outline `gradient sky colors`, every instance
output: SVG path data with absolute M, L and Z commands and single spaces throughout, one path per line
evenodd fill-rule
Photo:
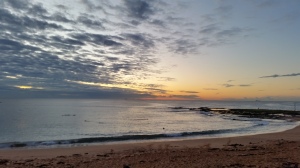
M 41 0 L 0 0 L 0 98 L 90 98 L 179 99 L 232 100 L 285 100 L 300 101 L 300 0 L 143 0 L 66 0 L 62 1 L 54 0 L 49 1 Z

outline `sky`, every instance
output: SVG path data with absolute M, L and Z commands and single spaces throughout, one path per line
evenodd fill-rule
M 89 98 L 130 99 L 184 100 L 272 100 L 300 101 L 300 0 L 294 0 L 63 0 L 0 0 L 0 98 Z

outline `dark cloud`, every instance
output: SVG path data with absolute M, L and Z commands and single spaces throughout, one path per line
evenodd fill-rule
M 60 4 L 55 6 L 57 7 L 57 8 L 65 11 L 69 9 L 67 6 Z
M 185 93 L 196 94 L 200 92 L 192 91 L 186 91 L 183 90 L 179 92 Z
M 111 15 L 108 11 L 107 9 L 119 9 L 119 7 L 116 7 L 111 4 L 109 0 L 94 1 L 88 0 L 79 0 L 79 2 L 85 6 L 88 12 L 92 12 L 99 11 L 103 12 L 106 15 Z
M 0 39 L 0 50 L 22 50 L 22 49 L 26 47 L 22 44 L 18 42 L 6 39 Z
M 13 8 L 20 10 L 24 9 L 28 9 L 30 0 L 1 0 L 4 2 L 2 2 L 5 6 L 7 5 Z
M 50 37 L 51 39 L 52 40 L 56 42 L 61 44 L 59 45 L 62 45 L 66 44 L 72 46 L 76 45 L 74 46 L 80 45 L 84 45 L 86 44 L 81 41 L 69 38 L 64 38 L 60 36 L 52 36 Z
M 58 91 L 69 91 L 63 95 L 74 95 L 90 97 L 110 97 L 117 96 L 124 97 L 128 96 L 132 98 L 136 97 L 151 96 L 131 89 L 125 89 L 111 88 L 112 92 L 104 92 L 105 88 L 97 86 L 89 86 L 89 82 L 108 84 L 126 84 L 126 81 L 122 80 L 124 75 L 132 75 L 136 73 L 145 71 L 142 75 L 146 78 L 151 72 L 148 67 L 158 62 L 149 55 L 142 54 L 145 48 L 150 48 L 154 46 L 154 42 L 147 35 L 141 34 L 129 34 L 117 36 L 99 34 L 76 31 L 66 31 L 58 22 L 68 23 L 72 25 L 77 24 L 61 13 L 49 14 L 45 11 L 36 18 L 32 18 L 22 15 L 18 15 L 5 9 L 0 8 L 0 27 L 4 28 L 11 33 L 0 32 L 0 48 L 1 54 L 0 61 L 1 65 L 0 70 L 0 75 L 3 82 L 0 86 L 4 90 L 17 90 L 16 86 L 31 86 L 31 90 L 21 90 L 32 95 L 40 96 L 45 93 L 52 92 L 49 96 L 59 96 Z M 101 26 L 88 17 L 82 18 L 81 22 L 86 24 L 86 26 Z M 118 55 L 131 55 L 127 58 L 119 58 L 110 56 L 110 53 L 118 53 Z M 47 34 L 42 32 L 52 28 L 61 35 L 54 33 Z M 12 80 L 4 77 L 7 75 L 14 76 L 21 75 L 22 77 Z M 92 46 L 96 49 L 84 50 L 85 46 Z M 19 23 L 24 21 L 28 22 L 20 25 Z M 75 83 L 69 81 L 83 81 Z M 84 92 L 77 92 L 80 90 L 87 90 Z M 40 30 L 36 34 L 34 30 Z M 36 88 L 41 88 L 46 90 L 34 89 Z M 87 57 L 91 55 L 94 59 Z M 133 55 L 136 53 L 140 55 Z M 93 89 L 95 91 L 88 91 Z
M 149 2 L 151 1 L 141 0 L 124 0 L 124 4 L 127 10 L 126 11 L 128 16 L 134 18 L 134 19 L 143 20 L 147 19 L 152 15 L 154 14 L 154 11 Z
M 241 87 L 249 87 L 254 85 L 252 84 L 243 84 L 235 85 L 226 83 L 226 84 L 221 85 L 228 88 L 231 87 L 238 87 L 236 86 Z
M 153 88 L 160 88 L 164 87 L 164 85 L 160 84 L 145 84 L 144 87 Z
M 300 76 L 300 73 L 291 73 L 293 74 L 288 74 L 280 75 L 276 74 L 267 76 L 263 76 L 259 78 L 271 78 L 286 77 L 295 77 Z
M 18 30 L 19 28 L 19 32 L 23 32 L 25 28 L 27 31 L 42 30 L 48 29 L 63 30 L 64 28 L 60 25 L 53 23 L 49 23 L 49 22 L 33 18 L 26 16 L 18 16 L 5 9 L 0 8 L 0 22 L 9 25 L 7 28 L 8 31 L 10 31 L 10 27 L 13 30 Z
M 149 35 L 143 34 L 124 34 L 122 35 L 125 39 L 130 41 L 132 45 L 139 46 L 143 46 L 145 48 L 151 48 L 155 46 L 154 42 Z
M 251 84 L 241 84 L 238 86 L 243 87 L 249 87 L 253 85 Z
M 104 29 L 104 27 L 100 21 L 95 19 L 91 19 L 89 18 L 94 18 L 94 17 L 89 15 L 83 14 L 81 15 L 77 18 L 77 22 L 78 22 L 86 26 L 86 27 L 90 27 L 96 29 Z
M 81 41 L 85 41 L 96 45 L 113 46 L 122 46 L 122 44 L 114 40 L 120 39 L 119 37 L 107 35 L 98 34 L 86 33 L 76 33 L 74 34 L 70 34 L 71 37 L 77 40 Z
M 74 21 L 70 19 L 67 18 L 63 13 L 57 12 L 55 13 L 51 16 L 48 18 L 51 20 L 59 22 L 68 23 L 74 23 Z
M 228 84 L 223 84 L 223 86 L 229 88 L 230 87 L 234 87 L 236 85 Z
M 35 4 L 33 5 L 29 8 L 28 9 L 27 13 L 35 16 L 41 16 L 43 17 L 48 14 L 48 11 L 40 4 Z
M 175 40 L 172 46 L 170 46 L 170 50 L 175 53 L 179 54 L 183 54 L 183 55 L 192 53 L 196 53 L 198 51 L 199 47 L 199 44 L 198 46 L 197 42 L 187 39 L 177 39 L 179 40 Z
M 145 89 L 151 94 L 156 93 L 163 94 L 167 94 L 168 91 L 163 89 L 155 88 L 143 88 Z

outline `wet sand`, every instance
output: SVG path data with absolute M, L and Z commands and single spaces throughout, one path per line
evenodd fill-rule
M 74 147 L 43 149 L 21 149 L 23 148 L 4 150 L 0 150 L 0 167 L 128 167 L 197 167 L 298 167 L 300 162 L 300 125 L 296 128 L 282 132 L 256 135 L 225 138 L 197 139 L 181 140 L 167 141 L 145 142 L 133 143 L 135 142 L 95 145 Z

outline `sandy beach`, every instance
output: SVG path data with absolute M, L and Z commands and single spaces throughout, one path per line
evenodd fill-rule
M 44 149 L 27 149 L 21 148 L 5 150 L 0 150 L 0 167 L 128 167 L 206 167 L 298 167 L 300 162 L 300 126 L 283 132 L 256 135 L 222 138 L 200 139 L 165 141 L 129 143 L 108 144 L 72 147 Z

